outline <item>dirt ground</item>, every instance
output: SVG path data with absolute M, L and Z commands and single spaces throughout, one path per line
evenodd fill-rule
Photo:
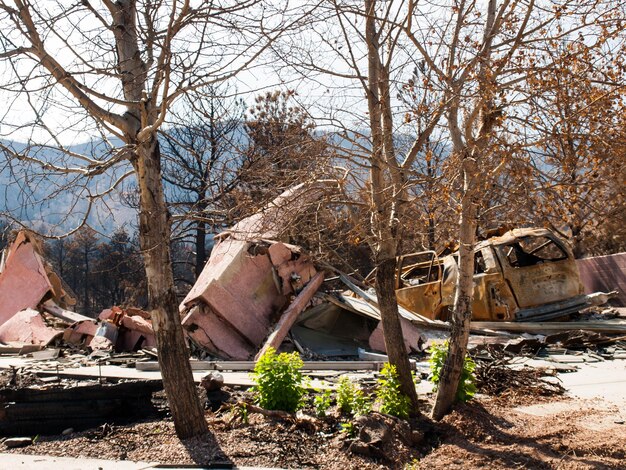
M 276 418 L 253 413 L 225 411 L 214 413 L 207 411 L 207 419 L 212 435 L 204 440 L 194 439 L 182 442 L 176 438 L 171 420 L 161 419 L 124 426 L 105 425 L 99 428 L 63 436 L 42 436 L 32 445 L 25 448 L 2 451 L 73 457 L 86 457 L 184 464 L 226 464 L 288 468 L 354 469 L 396 468 L 400 469 L 509 468 L 583 469 L 624 468 L 626 457 L 626 412 L 599 400 L 565 399 L 561 397 L 530 399 L 496 399 L 484 397 L 458 407 L 440 423 L 433 423 L 426 419 L 414 420 L 407 426 L 399 421 L 375 413 L 373 419 L 392 431 L 390 438 L 362 453 L 351 452 L 353 439 L 340 429 L 341 419 L 336 415 L 321 419 L 310 417 Z
M 441 444 L 420 461 L 419 468 L 463 469 L 486 468 L 581 469 L 625 468 L 626 456 L 626 426 L 624 422 L 626 411 L 613 406 L 608 406 L 600 401 L 575 399 L 545 402 L 541 405 L 548 411 L 547 416 L 537 416 L 532 406 L 514 407 L 503 405 L 500 400 L 486 399 L 459 406 L 439 424 L 442 435 Z

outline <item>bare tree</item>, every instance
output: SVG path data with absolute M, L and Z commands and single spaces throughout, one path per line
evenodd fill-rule
M 400 37 L 404 37 L 404 30 L 412 15 L 406 4 L 384 3 L 374 0 L 365 0 L 365 3 L 350 1 L 326 1 L 318 12 L 318 20 L 312 42 L 318 48 L 323 45 L 323 52 L 329 54 L 329 61 L 319 61 L 313 50 L 302 50 L 290 43 L 291 57 L 278 48 L 277 53 L 299 69 L 323 77 L 318 80 L 336 80 L 340 85 L 365 98 L 366 107 L 357 102 L 325 112 L 332 117 L 327 123 L 343 128 L 337 144 L 338 159 L 344 159 L 348 170 L 345 184 L 352 187 L 350 192 L 361 197 L 368 210 L 354 213 L 370 218 L 365 225 L 361 220 L 357 225 L 369 228 L 363 232 L 374 256 L 376 271 L 375 279 L 377 300 L 380 309 L 386 349 L 391 363 L 396 366 L 402 385 L 402 392 L 410 398 L 417 412 L 417 398 L 401 329 L 395 290 L 395 275 L 396 259 L 406 227 L 402 222 L 408 206 L 408 194 L 414 162 L 422 154 L 430 137 L 442 116 L 444 108 L 440 100 L 435 104 L 430 118 L 413 138 L 405 150 L 399 152 L 393 135 L 398 131 L 393 108 L 393 84 L 397 77 L 399 61 L 405 60 L 415 65 L 403 52 Z
M 205 2 L 195 5 L 188 1 L 149 2 L 141 3 L 134 0 L 103 1 L 97 4 L 88 0 L 70 4 L 60 1 L 45 3 L 17 0 L 0 2 L 0 23 L 4 77 L 2 90 L 13 101 L 3 119 L 5 135 L 16 135 L 25 128 L 29 143 L 19 149 L 4 146 L 4 150 L 23 164 L 41 167 L 43 176 L 103 177 L 110 179 L 108 187 L 81 186 L 89 207 L 99 198 L 111 194 L 129 174 L 136 178 L 139 196 L 139 236 L 148 285 L 148 294 L 165 388 L 178 436 L 182 438 L 208 433 L 203 411 L 196 393 L 180 324 L 170 258 L 170 218 L 163 193 L 160 146 L 157 135 L 176 99 L 186 93 L 228 79 L 257 59 L 264 48 L 285 28 L 277 7 L 250 0 L 239 2 Z M 94 147 L 91 155 L 72 152 L 63 142 L 59 128 L 99 133 L 102 143 Z M 19 106 L 27 110 L 19 113 Z
M 474 247 L 480 209 L 487 199 L 483 195 L 491 189 L 508 157 L 514 153 L 517 128 L 508 119 L 511 108 L 524 109 L 520 103 L 529 97 L 519 91 L 525 83 L 541 70 L 554 70 L 558 65 L 543 54 L 558 40 L 571 41 L 574 33 L 583 29 L 596 39 L 591 47 L 599 47 L 619 30 L 620 9 L 609 3 L 574 0 L 555 5 L 551 14 L 545 14 L 549 3 L 531 0 L 519 2 L 488 0 L 483 12 L 475 2 L 461 0 L 450 6 L 447 34 L 437 50 L 445 59 L 441 67 L 429 47 L 429 42 L 408 31 L 411 41 L 444 88 L 447 127 L 462 186 L 458 195 L 459 227 L 459 269 L 453 309 L 450 345 L 439 385 L 432 417 L 439 419 L 446 414 L 455 399 L 466 352 L 472 310 Z
M 537 221 L 550 225 L 555 231 L 562 231 L 567 227 L 572 245 L 574 256 L 581 257 L 590 245 L 584 241 L 620 212 L 619 188 L 612 176 L 617 176 L 624 167 L 624 156 L 619 150 L 619 141 L 623 138 L 619 116 L 623 115 L 626 73 L 623 65 L 615 67 L 623 61 L 623 46 L 608 51 L 589 49 L 589 45 L 580 41 L 552 51 L 555 67 L 550 72 L 539 73 L 529 85 L 530 89 L 542 91 L 531 95 L 529 102 L 530 118 L 528 124 L 543 138 L 530 140 L 527 152 L 530 179 L 527 188 Z
M 435 130 L 445 123 L 450 152 L 447 165 L 455 171 L 448 175 L 447 193 L 458 217 L 460 256 L 450 346 L 433 414 L 438 420 L 446 413 L 455 399 L 468 339 L 473 293 L 472 275 L 477 221 L 497 209 L 486 195 L 497 182 L 508 157 L 520 154 L 520 136 L 524 131 L 510 115 L 523 112 L 529 96 L 524 84 L 536 73 L 553 69 L 555 65 L 546 52 L 562 41 L 571 41 L 581 31 L 587 32 L 590 47 L 601 47 L 619 32 L 624 7 L 607 1 L 570 0 L 556 3 L 542 0 L 492 0 L 482 3 L 462 0 L 441 2 L 365 2 L 333 0 L 322 4 L 312 50 L 292 44 L 277 52 L 311 79 L 325 85 L 329 81 L 339 88 L 360 86 L 367 103 L 367 114 L 355 99 L 352 105 L 327 111 L 329 124 L 343 126 L 346 136 L 357 136 L 345 152 L 354 179 L 359 179 L 368 190 L 371 215 L 371 243 L 377 264 L 377 290 L 390 360 L 399 365 L 406 394 L 411 393 L 404 356 L 397 346 L 401 337 L 393 288 L 395 257 L 406 232 L 403 221 L 410 201 L 408 195 L 428 176 L 416 170 L 414 163 L 428 155 L 428 144 Z M 421 93 L 416 94 L 424 116 L 430 117 L 423 126 L 418 119 L 397 120 L 399 107 L 391 90 L 400 86 L 402 73 L 415 68 L 419 71 Z M 400 122 L 419 123 L 413 131 L 413 145 L 398 147 L 393 136 L 408 127 Z M 320 44 L 331 59 L 324 61 L 319 59 Z M 353 130 L 366 120 L 367 133 Z M 353 118 L 352 128 L 339 117 Z M 370 176 L 364 181 L 364 168 Z
M 163 129 L 163 178 L 167 184 L 166 197 L 175 222 L 174 231 L 176 238 L 187 241 L 190 235 L 194 237 L 195 255 L 195 277 L 199 276 L 207 259 L 207 235 L 214 233 L 228 222 L 229 194 L 237 187 L 242 160 L 238 153 L 244 139 L 243 118 L 246 105 L 241 98 L 232 98 L 233 91 L 225 87 L 210 86 L 205 90 L 200 90 L 184 98 L 184 104 L 172 113 L 167 129 Z

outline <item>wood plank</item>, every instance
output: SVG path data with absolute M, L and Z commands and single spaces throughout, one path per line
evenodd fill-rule
M 85 316 L 78 313 L 66 310 L 60 307 L 54 302 L 52 300 L 48 300 L 41 305 L 44 311 L 55 317 L 65 321 L 71 324 L 81 321 L 89 320 L 90 321 L 95 321 L 95 319 L 90 317 Z
M 270 348 L 277 350 L 285 337 L 295 322 L 299 315 L 323 283 L 324 279 L 324 271 L 317 273 L 307 284 L 292 302 L 282 315 L 264 344 L 255 357 L 256 360 L 263 356 Z
M 324 370 L 339 371 L 381 370 L 386 361 L 382 360 L 368 360 L 364 361 L 304 361 L 303 370 L 312 371 L 320 371 Z M 231 371 L 252 371 L 257 362 L 251 361 L 190 361 L 191 366 L 194 371 L 206 370 Z M 147 361 L 145 362 L 136 362 L 136 369 L 139 371 L 152 372 L 161 370 L 157 361 Z
M 626 332 L 626 324 L 614 323 L 607 321 L 590 321 L 588 322 L 471 322 L 472 327 L 515 332 L 521 333 L 524 332 L 533 333 L 538 332 L 573 331 L 578 330 L 591 331 L 605 333 L 622 333 Z

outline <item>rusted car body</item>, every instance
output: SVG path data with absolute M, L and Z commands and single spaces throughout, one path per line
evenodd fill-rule
M 498 321 L 535 321 L 551 319 L 575 312 L 594 303 L 597 297 L 584 295 L 584 290 L 573 254 L 567 244 L 550 230 L 537 228 L 514 229 L 502 235 L 478 243 L 475 249 L 473 320 Z M 458 253 L 440 257 L 434 252 L 428 251 L 401 256 L 398 260 L 396 283 L 396 292 L 399 304 L 407 309 L 433 319 L 447 320 L 453 302 L 458 269 Z

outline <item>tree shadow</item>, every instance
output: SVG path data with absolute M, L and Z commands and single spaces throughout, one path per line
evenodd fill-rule
M 189 456 L 194 462 L 196 466 L 201 465 L 205 468 L 218 468 L 223 469 L 234 468 L 234 464 L 221 448 L 214 434 L 210 432 L 203 436 L 194 437 L 180 441 L 186 449 Z M 185 466 L 176 465 L 177 469 Z
M 455 408 L 461 421 L 453 425 L 446 423 L 436 423 L 435 428 L 442 438 L 441 443 L 454 445 L 472 454 L 479 456 L 508 468 L 519 466 L 541 469 L 546 468 L 554 468 L 554 463 L 549 461 L 564 461 L 573 450 L 562 451 L 554 447 L 554 443 L 549 441 L 561 438 L 560 433 L 549 433 L 543 434 L 538 438 L 524 437 L 507 431 L 515 425 L 505 418 L 494 415 L 477 402 L 471 402 L 467 404 L 459 404 Z M 575 462 L 599 469 L 614 468 L 601 461 L 591 458 L 582 458 L 577 456 Z M 490 443 L 498 444 L 500 448 L 489 448 Z

